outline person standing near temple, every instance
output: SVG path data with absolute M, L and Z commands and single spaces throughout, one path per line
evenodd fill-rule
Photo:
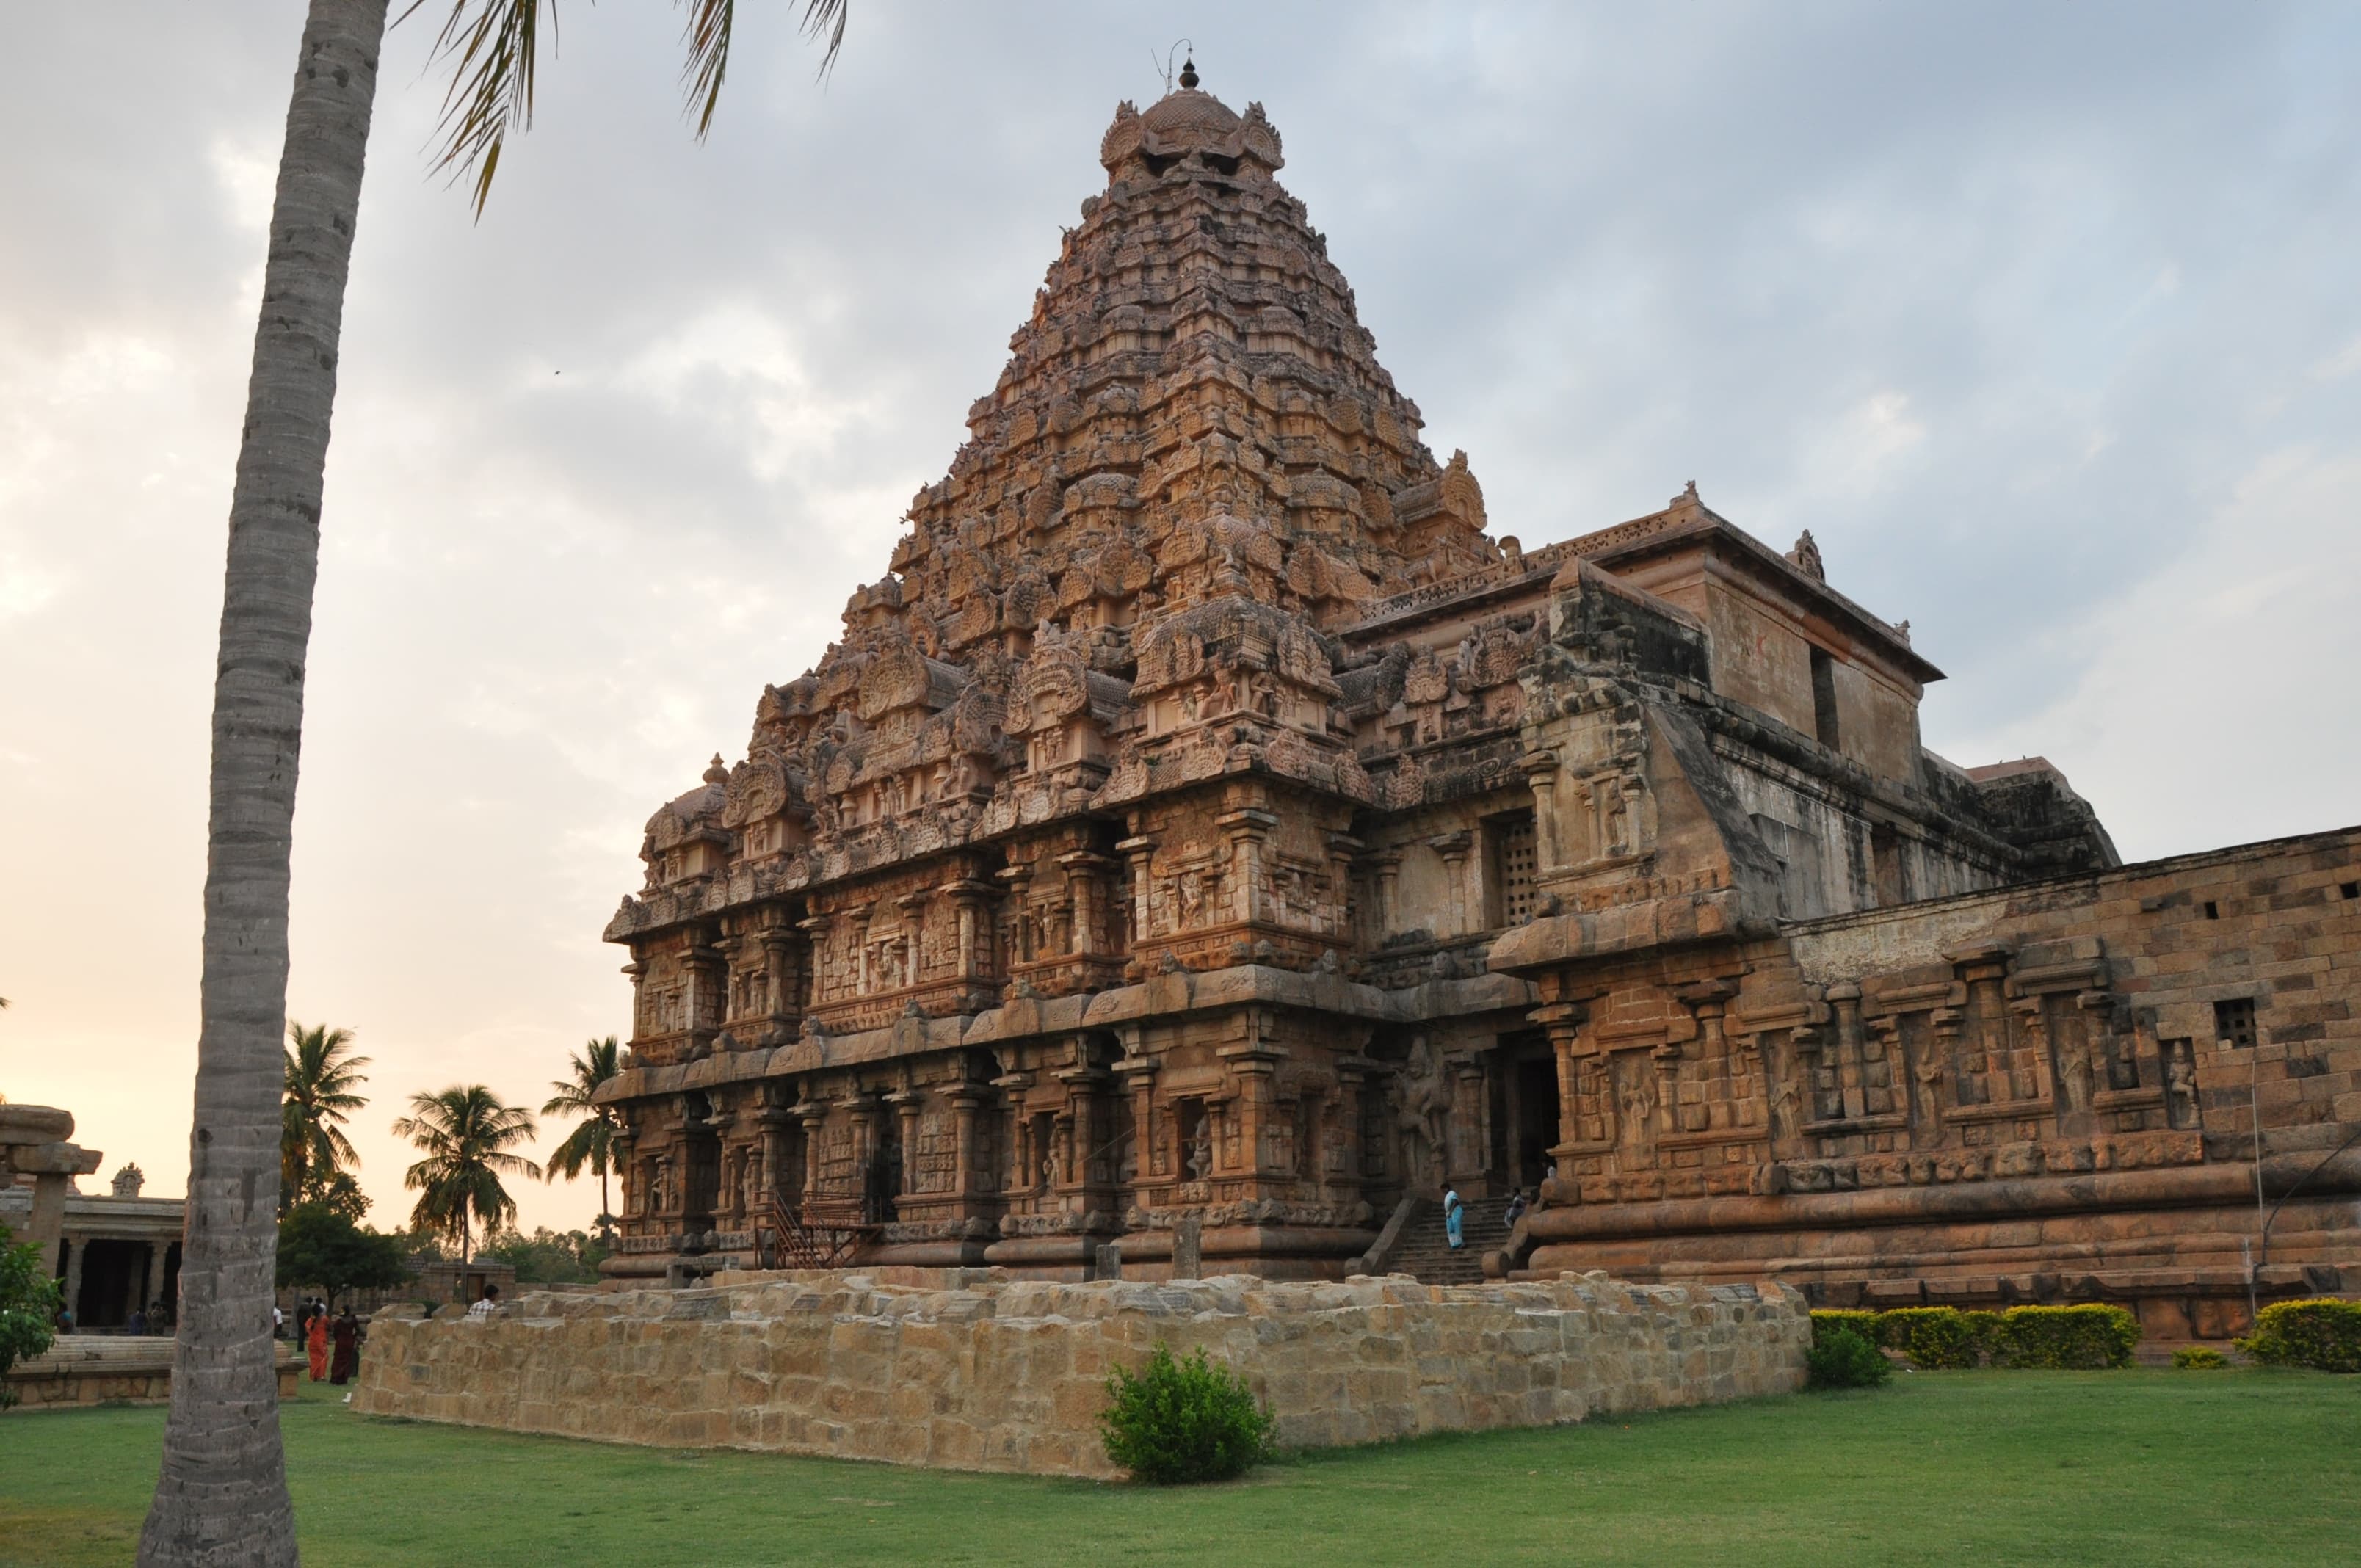
M 310 1379 L 314 1382 L 325 1380 L 328 1369 L 328 1316 L 324 1307 L 314 1303 L 306 1313 L 305 1341 Z
M 1445 1181 L 1443 1191 L 1443 1211 L 1448 1247 L 1455 1252 L 1464 1247 L 1464 1205 L 1452 1185 Z
M 361 1325 L 347 1303 L 335 1321 L 330 1331 L 333 1346 L 330 1383 L 342 1386 L 357 1374 L 359 1348 L 365 1338 Z

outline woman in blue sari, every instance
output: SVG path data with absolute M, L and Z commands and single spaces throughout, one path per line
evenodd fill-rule
M 1455 1251 L 1464 1246 L 1463 1230 L 1464 1206 L 1454 1188 L 1447 1182 L 1444 1186 L 1443 1207 L 1448 1246 Z

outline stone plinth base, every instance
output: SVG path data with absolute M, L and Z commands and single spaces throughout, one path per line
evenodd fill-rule
M 1236 1276 L 1170 1283 L 979 1281 L 952 1289 L 895 1288 L 865 1274 L 708 1289 L 524 1297 L 489 1320 L 444 1322 L 380 1313 L 373 1322 L 353 1408 L 362 1412 L 644 1444 L 767 1450 L 965 1469 L 1111 1476 L 1096 1427 L 1111 1367 L 1140 1365 L 1159 1340 L 1182 1354 L 1198 1346 L 1239 1371 L 1271 1408 L 1283 1445 L 1323 1447 L 1451 1431 L 1547 1425 L 1617 1412 L 1787 1392 L 1801 1387 L 1810 1324 L 1801 1294 L 1774 1286 L 1630 1287 L 1597 1275 L 1484 1287 L 1426 1287 L 1402 1276 L 1299 1285 Z
M 6 1386 L 16 1398 L 16 1410 L 76 1408 L 112 1403 L 159 1404 L 169 1402 L 173 1345 L 171 1337 L 70 1335 L 56 1339 L 49 1353 L 13 1365 L 5 1376 Z M 291 1345 L 276 1347 L 275 1368 L 280 1398 L 294 1398 L 303 1363 Z

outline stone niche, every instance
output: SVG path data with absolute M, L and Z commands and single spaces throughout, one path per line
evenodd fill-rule
M 1141 1365 L 1159 1341 L 1182 1355 L 1198 1347 L 1239 1371 L 1273 1412 L 1283 1446 L 1321 1447 L 1458 1431 L 1553 1425 L 1634 1410 L 1726 1401 L 1800 1388 L 1811 1329 L 1801 1294 L 1774 1286 L 1630 1287 L 1598 1274 L 1490 1287 L 1425 1287 L 1403 1275 L 1296 1285 L 1242 1276 L 1164 1283 L 1013 1281 L 995 1270 L 906 1271 L 930 1284 L 895 1287 L 870 1275 L 774 1275 L 729 1288 L 588 1295 L 527 1294 L 485 1321 L 430 1321 L 393 1309 L 374 1321 L 352 1407 L 366 1413 L 655 1445 L 777 1451 L 957 1469 L 1112 1477 L 1096 1427 L 1111 1367 Z

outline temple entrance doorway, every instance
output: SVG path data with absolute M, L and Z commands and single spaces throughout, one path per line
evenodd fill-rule
M 118 1328 L 126 1324 L 132 1309 L 148 1304 L 142 1299 L 149 1272 L 151 1244 L 116 1239 L 94 1239 L 85 1244 L 76 1300 L 72 1303 L 77 1325 L 84 1329 Z
M 1553 1168 L 1549 1150 L 1561 1141 L 1555 1058 L 1546 1040 L 1535 1036 L 1504 1036 L 1498 1050 L 1492 1080 L 1496 1087 L 1494 1169 L 1502 1187 L 1521 1188 L 1530 1197 Z

